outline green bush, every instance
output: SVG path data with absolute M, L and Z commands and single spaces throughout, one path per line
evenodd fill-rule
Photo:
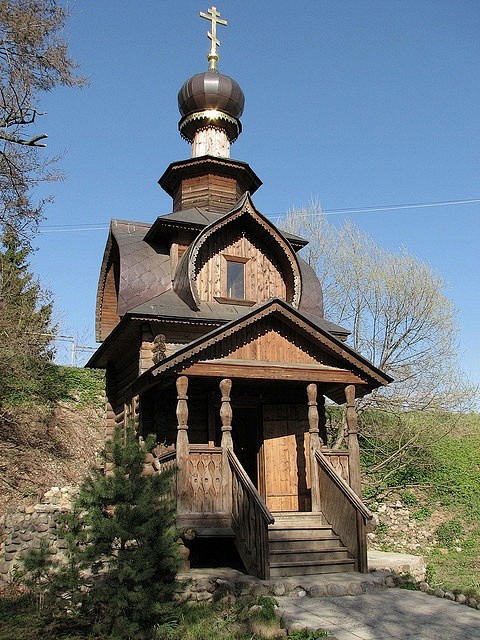
M 30 583 L 36 582 L 39 586 L 45 616 L 63 628 L 88 629 L 99 637 L 121 640 L 143 640 L 159 621 L 158 610 L 160 604 L 169 600 L 174 592 L 177 572 L 181 562 L 174 523 L 173 505 L 165 497 L 170 490 L 171 472 L 146 476 L 142 475 L 146 450 L 139 444 L 131 430 L 127 432 L 124 443 L 119 429 L 111 453 L 114 468 L 113 475 L 105 475 L 100 471 L 93 471 L 82 484 L 72 512 L 65 515 L 62 527 L 68 550 L 68 562 L 52 573 L 48 571 L 48 553 L 32 554 L 26 559 L 26 566 L 30 571 Z M 148 438 L 146 448 L 154 444 Z

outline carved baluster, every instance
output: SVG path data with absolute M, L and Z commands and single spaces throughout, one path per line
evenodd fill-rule
M 176 381 L 177 395 L 177 406 L 176 410 L 177 422 L 176 461 L 178 467 L 177 474 L 177 513 L 188 512 L 191 498 L 190 495 L 188 477 L 189 451 L 188 428 L 188 405 L 187 401 L 188 379 L 186 376 L 179 376 Z
M 349 385 L 345 387 L 346 407 L 346 416 L 348 440 L 349 458 L 349 469 L 350 485 L 357 495 L 361 496 L 361 483 L 360 460 L 360 456 L 358 438 L 358 422 L 355 404 L 355 385 Z
M 222 448 L 229 448 L 233 449 L 233 442 L 231 433 L 232 429 L 231 423 L 233 414 L 232 411 L 230 397 L 230 393 L 232 385 L 232 381 L 229 379 L 223 379 L 220 383 L 220 389 L 222 394 L 221 401 L 220 413 L 222 437 L 221 444 Z
M 225 512 L 230 513 L 232 508 L 232 475 L 227 454 L 228 449 L 233 450 L 232 429 L 232 416 L 233 416 L 230 399 L 230 393 L 233 382 L 229 379 L 224 379 L 220 382 L 221 398 L 220 416 L 222 427 L 221 426 L 222 436 L 221 440 L 222 454 L 222 490 L 224 509 Z
M 360 455 L 358 437 L 358 421 L 355 403 L 355 385 L 349 385 L 345 387 L 346 407 L 346 417 L 348 438 L 349 458 L 349 475 L 351 488 L 361 497 L 361 480 Z M 357 570 L 362 573 L 368 572 L 366 535 L 364 520 L 358 510 L 356 516 L 358 554 L 357 563 Z
M 319 418 L 317 404 L 317 385 L 313 383 L 307 386 L 308 408 L 308 415 L 310 442 L 310 466 L 311 488 L 311 508 L 312 512 L 321 512 L 320 490 L 319 481 L 318 464 L 315 457 L 315 451 L 320 449 L 323 443 L 319 435 Z

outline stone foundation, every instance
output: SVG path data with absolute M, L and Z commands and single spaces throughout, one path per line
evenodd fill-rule
M 42 540 L 46 541 L 49 546 L 53 558 L 59 558 L 63 556 L 66 545 L 65 541 L 58 538 L 57 528 L 59 516 L 69 510 L 71 506 L 71 498 L 75 490 L 75 487 L 53 487 L 43 497 L 41 503 L 8 511 L 0 520 L 0 580 L 9 581 L 14 579 L 17 571 L 23 569 L 22 557 L 31 549 L 39 548 Z

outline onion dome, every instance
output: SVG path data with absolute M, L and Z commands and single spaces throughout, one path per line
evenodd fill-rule
M 181 117 L 179 128 L 181 134 L 188 142 L 193 142 L 196 131 L 208 127 L 215 127 L 225 131 L 230 142 L 234 142 L 242 130 L 239 118 L 243 112 L 245 98 L 242 90 L 237 82 L 228 76 L 221 74 L 215 68 L 193 76 L 184 83 L 178 94 L 178 104 Z

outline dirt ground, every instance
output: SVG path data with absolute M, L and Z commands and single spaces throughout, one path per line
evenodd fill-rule
M 70 484 L 78 483 L 89 469 L 100 460 L 98 454 L 103 445 L 103 411 L 90 408 L 80 408 L 71 403 L 60 404 L 53 412 L 36 408 L 24 413 L 21 423 L 16 425 L 4 421 L 0 423 L 0 517 L 10 508 L 15 509 L 19 507 L 37 503 L 42 495 L 53 486 L 61 487 Z

